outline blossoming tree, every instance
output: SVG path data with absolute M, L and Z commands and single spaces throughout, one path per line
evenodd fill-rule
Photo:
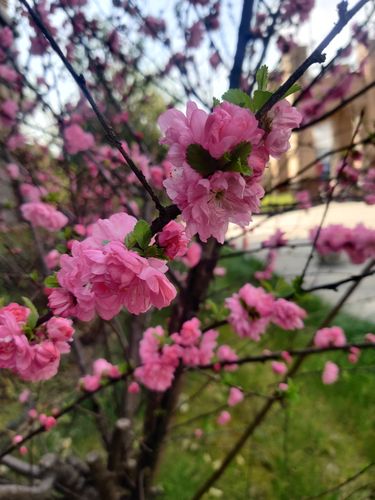
M 216 277 L 226 272 L 219 260 L 244 256 L 246 248 L 236 253 L 235 238 L 227 236 L 230 225 L 239 227 L 242 240 L 254 229 L 253 215 L 263 213 L 262 198 L 281 186 L 276 182 L 265 192 L 265 173 L 271 159 L 279 159 L 291 148 L 292 134 L 339 110 L 371 90 L 372 84 L 350 95 L 351 83 L 358 68 L 348 68 L 342 81 L 332 78 L 357 44 L 368 46 L 373 10 L 368 0 L 339 3 L 334 28 L 284 82 L 276 67 L 271 72 L 265 64 L 269 48 L 284 55 L 297 48 L 297 27 L 308 19 L 315 1 L 243 1 L 235 48 L 226 47 L 224 13 L 231 9 L 230 2 L 205 0 L 160 3 L 165 11 L 159 18 L 145 11 L 139 1 L 118 1 L 98 7 L 85 0 L 20 1 L 0 15 L 1 159 L 5 176 L 4 191 L 11 201 L 3 204 L 3 301 L 0 311 L 0 367 L 3 380 L 26 383 L 18 399 L 25 409 L 16 421 L 3 425 L 0 459 L 11 471 L 33 478 L 34 484 L 14 483 L 14 474 L 0 485 L 0 498 L 51 498 L 56 491 L 64 498 L 152 498 L 162 453 L 171 434 L 184 383 L 191 377 L 202 375 L 203 384 L 197 393 L 203 399 L 208 386 L 225 395 L 225 403 L 211 412 L 213 425 L 223 426 L 232 421 L 232 408 L 244 403 L 253 392 L 251 379 L 245 387 L 231 377 L 246 366 L 265 362 L 274 378 L 265 400 L 243 424 L 243 428 L 212 473 L 201 479 L 193 498 L 200 499 L 217 483 L 250 437 L 279 403 L 284 404 L 293 394 L 293 380 L 306 358 L 336 351 L 356 364 L 362 352 L 375 346 L 375 335 L 364 331 L 359 342 L 349 342 L 342 328 L 334 324 L 335 316 L 362 280 L 375 273 L 375 231 L 361 224 L 353 228 L 322 223 L 310 233 L 308 262 L 292 282 L 276 280 L 274 272 L 278 248 L 292 246 L 281 229 L 259 247 L 268 251 L 265 266 L 250 277 L 245 271 L 241 285 L 218 302 L 209 297 Z M 325 191 L 317 199 L 300 190 L 288 210 L 325 203 L 325 215 L 332 201 L 356 197 L 374 204 L 373 128 L 365 126 L 365 110 L 356 117 L 354 132 Z M 88 404 L 102 443 L 84 459 L 67 453 L 39 456 L 35 465 L 31 450 L 36 436 L 51 431 L 84 404 Z M 285 341 L 285 348 L 275 351 L 266 346 L 271 328 L 284 338 L 304 332 L 308 318 L 302 297 L 318 288 L 336 290 L 345 283 L 351 286 L 303 346 Z M 365 265 L 359 273 L 310 289 L 305 285 L 306 272 L 315 253 L 324 256 L 344 252 L 353 263 Z M 350 24 L 354 36 L 330 61 L 325 61 L 325 48 Z M 321 366 L 322 384 L 334 384 L 340 377 L 340 364 L 328 359 Z M 208 92 L 217 75 L 226 75 L 229 89 L 219 99 Z M 42 403 L 37 397 L 38 390 L 50 394 L 49 379 L 61 384 L 63 394 Z M 298 84 L 311 65 L 321 64 L 319 72 Z M 327 77 L 332 86 L 322 98 L 317 90 Z M 203 429 L 195 427 L 195 439 L 202 439 Z M 318 158 L 302 169 L 314 168 Z M 282 185 L 294 183 L 290 177 Z

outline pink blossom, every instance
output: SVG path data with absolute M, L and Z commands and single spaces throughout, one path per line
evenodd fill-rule
M 0 31 L 0 46 L 4 48 L 10 48 L 13 43 L 13 34 L 11 29 L 7 26 L 4 26 Z
M 274 303 L 273 297 L 261 288 L 257 288 L 247 283 L 236 293 L 232 297 L 228 298 L 225 302 L 230 311 L 228 320 L 237 334 L 241 337 L 248 337 L 256 341 L 260 340 L 260 337 L 265 331 L 272 318 Z
M 63 228 L 68 222 L 68 218 L 64 214 L 57 210 L 51 205 L 41 202 L 29 202 L 21 205 L 22 216 L 34 226 L 42 227 L 49 231 L 57 231 Z
M 100 359 L 95 360 L 93 364 L 93 371 L 94 375 L 96 375 L 100 377 L 108 377 L 112 379 L 116 379 L 121 377 L 121 374 L 118 367 L 117 366 L 110 363 L 106 360 L 102 358 L 98 358 Z
M 41 200 L 41 196 L 45 195 L 46 191 L 42 188 L 33 185 L 28 183 L 22 183 L 20 186 L 20 191 L 25 201 L 32 202 L 37 202 Z
M 174 374 L 179 362 L 179 350 L 176 346 L 162 345 L 165 338 L 165 333 L 162 327 L 158 326 L 154 328 L 148 328 L 144 333 L 143 338 L 140 343 L 140 348 L 139 352 L 142 365 L 135 370 L 135 377 L 148 388 L 155 391 L 164 391 L 170 387 L 174 378 Z
M 186 231 L 188 238 L 198 233 L 201 240 L 205 242 L 211 235 L 223 244 L 229 221 L 242 226 L 249 224 L 252 214 L 259 211 L 260 200 L 264 194 L 264 190 L 258 183 L 254 183 L 250 177 L 246 179 L 236 172 L 228 172 L 218 171 L 208 178 L 204 178 L 186 164 L 185 167 L 164 182 L 169 197 L 182 210 L 182 217 L 186 224 Z
M 338 380 L 339 374 L 339 367 L 334 363 L 330 361 L 327 361 L 324 367 L 324 369 L 322 375 L 322 380 L 323 384 L 329 385 L 334 383 Z
M 289 352 L 287 351 L 282 351 L 281 356 L 284 361 L 288 364 L 290 364 L 291 363 L 293 359 Z
M 7 171 L 11 179 L 15 180 L 19 178 L 20 174 L 18 165 L 14 163 L 8 163 L 6 166 Z
M 202 334 L 200 330 L 200 322 L 198 318 L 193 318 L 183 323 L 180 333 L 176 333 L 172 334 L 171 338 L 177 343 L 185 347 L 195 345 L 199 340 Z
M 220 426 L 223 426 L 227 424 L 231 419 L 231 415 L 228 411 L 224 410 L 218 415 L 217 422 Z
M 1 64 L 0 67 L 0 78 L 11 84 L 15 83 L 19 80 L 19 76 L 17 72 L 8 66 L 6 65 Z M 5 113 L 9 112 L 9 110 L 11 114 L 10 116 L 14 115 L 13 110 L 8 107 L 9 108 L 5 108 Z
M 200 439 L 203 435 L 204 433 L 202 429 L 198 428 L 194 430 L 194 436 L 198 439 Z
M 348 359 L 349 362 L 353 364 L 357 363 L 361 354 L 361 350 L 359 348 L 355 347 L 351 347 L 349 350 Z
M 203 39 L 204 35 L 204 24 L 200 21 L 196 21 L 187 31 L 187 46 L 191 48 L 197 48 L 201 43 Z
M 302 22 L 307 20 L 315 4 L 315 0 L 285 0 L 282 4 L 281 8 L 282 20 L 291 22 L 291 18 L 296 17 L 296 22 Z
M 23 134 L 19 133 L 12 133 L 8 138 L 6 142 L 7 148 L 11 151 L 13 151 L 24 146 L 26 142 L 25 136 Z
M 48 416 L 44 414 L 40 414 L 39 419 L 40 422 L 44 427 L 47 432 L 57 425 L 57 421 L 55 417 L 51 416 Z
M 19 449 L 19 453 L 23 456 L 27 454 L 28 452 L 28 448 L 25 446 L 21 446 Z
M 45 261 L 48 268 L 49 269 L 53 269 L 59 265 L 60 257 L 61 255 L 59 251 L 55 249 L 52 249 L 45 257 Z
M 62 289 L 54 289 L 49 296 L 49 303 L 54 312 L 64 317 L 71 315 L 85 321 L 92 319 L 96 312 L 104 319 L 111 319 L 124 307 L 134 314 L 139 314 L 146 311 L 152 306 L 159 308 L 167 307 L 175 296 L 177 292 L 165 276 L 167 269 L 165 262 L 159 259 L 151 258 L 146 259 L 135 252 L 127 249 L 124 243 L 125 236 L 133 229 L 136 222 L 135 218 L 124 213 L 114 215 L 105 220 L 99 220 L 92 228 L 92 235 L 81 242 L 75 241 L 72 246 L 71 256 L 65 254 L 61 258 L 61 269 L 57 274 L 58 281 Z
M 225 344 L 221 344 L 223 345 L 220 345 L 217 351 L 217 356 L 220 362 L 227 362 L 225 361 L 233 362 L 237 361 L 238 357 L 238 356 L 234 350 L 229 346 Z M 237 370 L 238 366 L 238 365 L 234 363 L 229 363 L 231 364 L 224 364 L 224 370 L 227 371 L 233 371 Z
M 216 266 L 213 272 L 214 276 L 222 277 L 226 275 L 227 271 L 225 267 L 220 266 Z
M 321 255 L 327 255 L 341 251 L 348 245 L 350 245 L 352 238 L 352 230 L 343 226 L 339 224 L 334 224 L 321 229 L 318 238 L 316 242 L 316 248 L 317 252 Z M 317 234 L 318 228 L 315 228 L 310 231 L 310 236 L 311 242 L 315 240 Z
M 221 62 L 221 59 L 219 54 L 216 50 L 215 52 L 213 52 L 209 59 L 209 62 L 212 68 L 215 69 L 218 67 Z
M 45 340 L 40 343 L 32 345 L 31 350 L 32 357 L 31 362 L 26 368 L 17 367 L 17 371 L 21 378 L 25 380 L 35 382 L 52 378 L 57 373 L 60 361 L 60 352 L 55 343 L 49 340 Z
M 74 329 L 72 325 L 72 320 L 61 317 L 55 316 L 48 320 L 46 324 L 47 331 L 49 339 L 56 343 L 59 348 L 61 342 L 64 344 L 73 340 Z
M 244 397 L 244 395 L 242 391 L 236 387 L 232 387 L 230 390 L 228 399 L 227 404 L 232 407 L 243 401 Z
M 101 382 L 101 377 L 98 375 L 86 375 L 80 379 L 80 384 L 84 391 L 89 392 L 94 392 L 98 390 L 100 386 Z
M 30 419 L 34 420 L 38 418 L 38 413 L 35 408 L 31 408 L 28 412 L 28 415 Z
M 275 104 L 268 115 L 272 123 L 272 127 L 265 140 L 265 145 L 270 155 L 277 158 L 288 150 L 290 146 L 289 141 L 291 134 L 293 128 L 299 127 L 302 120 L 302 116 L 298 110 L 290 105 L 290 103 L 284 99 Z
M 11 99 L 6 99 L 8 100 L 3 101 L 0 106 L 0 119 L 1 123 L 5 126 L 10 127 L 14 125 L 16 120 L 18 109 L 18 105 L 15 101 Z
M 18 400 L 20 403 L 24 404 L 28 401 L 31 394 L 31 391 L 28 389 L 24 389 L 20 394 Z
M 19 444 L 24 439 L 22 435 L 15 435 L 12 439 L 12 443 L 15 444 Z
M 284 392 L 288 390 L 288 384 L 286 383 L 280 382 L 278 386 L 278 387 L 280 391 Z
M 270 238 L 267 239 L 262 242 L 262 247 L 267 248 L 281 247 L 287 245 L 288 241 L 285 237 L 285 232 L 279 229 L 277 229 Z
M 157 18 L 152 16 L 148 16 L 144 18 L 144 22 L 141 28 L 141 31 L 146 34 L 152 37 L 152 38 L 156 38 L 162 33 L 166 30 L 166 25 L 164 20 L 160 18 Z
M 214 350 L 217 346 L 217 342 L 218 332 L 211 329 L 204 333 L 203 333 L 199 347 L 199 363 L 197 364 L 204 365 L 208 364 L 211 362 L 214 355 Z
M 238 106 L 224 100 L 220 105 L 216 106 L 207 119 L 205 126 L 203 143 L 199 143 L 207 149 L 213 158 L 219 158 L 242 142 L 248 142 L 252 144 L 258 144 L 264 132 L 258 126 L 258 122 L 253 114 L 249 109 Z
M 298 204 L 298 208 L 303 209 L 307 209 L 311 208 L 312 204 L 310 196 L 310 194 L 307 190 L 303 190 L 295 193 L 295 198 Z
M 314 346 L 321 348 L 325 348 L 331 346 L 342 346 L 346 344 L 346 339 L 344 331 L 339 326 L 334 326 L 332 327 L 324 328 L 317 331 L 314 337 Z
M 280 375 L 285 375 L 287 372 L 287 367 L 285 363 L 277 361 L 273 361 L 271 364 L 272 370 L 275 374 Z
M 186 111 L 186 116 L 181 112 L 175 109 L 169 109 L 158 118 L 158 125 L 165 136 L 159 141 L 163 144 L 170 146 L 168 153 L 168 158 L 176 167 L 181 167 L 185 161 L 187 147 L 191 144 L 205 144 L 204 138 L 205 136 L 205 127 L 208 115 L 205 111 L 199 109 L 195 103 L 188 101 Z
M 26 323 L 28 316 L 29 318 L 30 311 L 27 307 L 19 305 L 20 304 L 15 303 L 11 303 L 7 305 L 0 308 L 0 321 L 3 314 L 4 313 L 10 313 L 15 319 L 18 324 L 22 324 Z
M 195 267 L 199 262 L 201 258 L 202 250 L 202 248 L 200 244 L 196 242 L 192 242 L 190 246 L 189 246 L 185 255 L 182 260 L 186 266 L 187 265 L 190 268 Z
M 85 236 L 86 234 L 86 229 L 84 225 L 82 224 L 75 224 L 73 228 L 76 233 L 80 236 Z
M 20 325 L 15 318 L 10 312 L 2 312 L 0 315 L 0 368 L 4 368 L 12 370 L 17 373 L 21 370 L 27 369 L 30 365 L 32 356 L 30 347 L 26 337 L 22 332 Z
M 185 255 L 187 251 L 187 246 L 189 241 L 185 234 L 184 228 L 178 222 L 171 220 L 167 225 L 163 227 L 162 231 L 157 235 L 156 240 L 159 246 L 163 248 L 167 256 L 171 259 Z
M 265 280 L 270 280 L 272 277 L 275 267 L 275 263 L 277 254 L 276 250 L 272 249 L 268 252 L 266 259 L 266 267 L 261 271 L 256 271 L 254 274 L 255 278 L 260 281 Z
M 371 333 L 367 333 L 365 336 L 365 340 L 371 343 L 375 343 L 375 334 Z
M 275 301 L 274 306 L 272 318 L 272 322 L 286 330 L 302 329 L 304 326 L 303 320 L 307 315 L 306 311 L 293 302 L 280 298 Z
M 128 393 L 133 394 L 138 394 L 140 391 L 140 387 L 138 383 L 134 381 L 133 381 L 129 384 L 128 389 Z
M 94 146 L 94 138 L 92 134 L 84 131 L 78 124 L 72 124 L 65 128 L 64 133 L 65 146 L 68 153 L 73 155 L 83 151 L 86 151 Z

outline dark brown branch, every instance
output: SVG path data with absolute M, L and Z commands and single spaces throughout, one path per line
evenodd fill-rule
M 271 397 L 264 405 L 248 425 L 243 433 L 223 461 L 221 465 L 204 483 L 193 497 L 192 500 L 200 500 L 202 497 L 221 476 L 245 444 L 248 439 L 263 422 L 272 408 L 275 402 L 281 399 L 279 394 L 276 390 Z M 343 296 L 331 310 L 318 327 L 318 329 L 328 326 L 338 313 L 351 295 L 359 285 L 360 281 L 353 283 Z M 285 381 L 296 374 L 301 366 L 307 355 L 301 354 L 296 360 L 285 376 Z M 363 273 L 368 272 L 375 263 L 374 259 L 363 268 Z M 306 348 L 312 347 L 312 338 Z
M 132 160 L 123 147 L 121 141 L 117 136 L 112 126 L 108 123 L 106 119 L 99 109 L 91 93 L 88 89 L 84 76 L 81 74 L 79 75 L 65 56 L 59 46 L 38 14 L 29 4 L 26 0 L 20 0 L 21 4 L 26 8 L 31 18 L 46 38 L 69 72 L 75 81 L 85 97 L 90 104 L 105 132 L 108 142 L 119 151 L 126 163 L 136 176 L 153 201 L 160 214 L 164 214 L 164 208 L 143 174 Z
M 288 350 L 288 352 L 292 357 L 305 356 L 303 357 L 327 352 L 342 351 L 349 351 L 353 347 L 361 349 L 375 349 L 375 343 L 363 342 L 361 343 L 352 343 L 339 346 L 331 346 L 322 348 L 318 347 L 309 347 L 302 349 Z M 242 357 L 235 361 L 224 361 L 212 363 L 205 365 L 201 365 L 196 368 L 201 369 L 212 369 L 218 366 L 239 365 L 270 361 L 283 359 L 283 351 L 273 352 L 259 355 Z
M 343 159 L 342 164 L 337 174 L 337 180 L 333 186 L 329 188 L 327 199 L 321 220 L 314 238 L 311 249 L 301 274 L 301 287 L 302 285 L 309 266 L 314 254 L 316 248 L 317 242 L 319 238 L 325 221 L 327 216 L 330 205 L 333 199 L 334 192 L 336 188 L 339 184 L 339 180 L 340 176 L 346 165 L 346 161 L 350 153 L 350 149 L 348 149 Z M 364 110 L 362 110 L 357 124 L 353 133 L 351 141 L 351 145 L 353 145 L 357 134 L 362 123 L 364 115 Z
M 337 6 L 339 17 L 337 23 L 322 41 L 310 55 L 292 74 L 280 87 L 262 107 L 257 113 L 257 118 L 259 119 L 277 103 L 292 86 L 292 85 L 298 81 L 311 65 L 318 63 L 323 63 L 325 60 L 325 56 L 323 52 L 336 36 L 337 36 L 353 17 L 369 0 L 360 0 L 354 5 L 352 9 L 347 10 L 347 1 L 343 0 Z
M 94 395 L 107 388 L 117 383 L 126 379 L 133 373 L 133 369 L 128 369 L 121 377 L 117 379 L 113 379 L 109 380 L 106 384 L 100 386 L 96 391 L 90 392 L 86 392 L 74 400 L 74 401 L 63 408 L 56 414 L 54 416 L 58 421 L 58 419 L 74 410 L 84 402 L 91 399 Z M 44 426 L 39 426 L 28 434 L 18 443 L 9 445 L 4 451 L 0 452 L 0 462 L 2 461 L 3 457 L 5 457 L 36 436 L 46 431 L 45 430 Z
M 321 122 L 330 117 L 340 110 L 345 107 L 352 102 L 362 95 L 369 91 L 371 88 L 375 87 L 375 80 L 370 83 L 351 96 L 345 99 L 339 104 L 335 107 L 313 120 L 307 123 L 302 125 L 298 128 L 293 131 L 297 132 L 304 130 Z
M 371 462 L 366 466 L 356 473 L 344 481 L 329 489 L 324 491 L 317 495 L 306 497 L 305 496 L 304 500 L 314 500 L 335 492 L 352 482 L 365 473 L 371 468 L 375 465 L 375 462 Z
M 240 83 L 243 63 L 246 51 L 246 48 L 249 41 L 250 27 L 252 17 L 254 0 L 244 0 L 243 5 L 240 25 L 239 28 L 237 46 L 233 66 L 230 75 L 229 84 L 230 88 L 235 88 L 240 87 Z
M 265 195 L 269 195 L 278 189 L 288 186 L 291 182 L 326 158 L 335 154 L 343 152 L 350 151 L 361 145 L 371 144 L 374 140 L 373 134 L 371 134 L 362 140 L 334 149 L 328 152 L 321 155 L 310 162 L 303 167 L 293 176 L 281 181 L 268 190 L 266 191 Z

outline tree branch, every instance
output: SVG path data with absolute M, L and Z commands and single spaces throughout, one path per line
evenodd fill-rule
M 345 99 L 339 104 L 335 107 L 313 120 L 307 123 L 302 125 L 298 128 L 294 129 L 295 132 L 299 132 L 317 124 L 333 115 L 341 109 L 345 107 L 352 102 L 362 95 L 369 91 L 371 88 L 375 87 L 375 80 L 370 83 L 351 96 Z
M 347 10 L 347 1 L 343 0 L 337 6 L 339 17 L 337 23 L 322 41 L 310 55 L 292 74 L 269 99 L 255 115 L 259 119 L 277 103 L 291 87 L 295 83 L 298 81 L 310 66 L 316 63 L 323 63 L 326 57 L 323 52 L 336 36 L 337 36 L 353 17 L 369 0 L 360 0 L 354 5 L 352 9 Z
M 73 78 L 92 108 L 105 132 L 108 142 L 119 151 L 126 163 L 133 172 L 153 201 L 160 214 L 164 214 L 164 208 L 143 174 L 138 168 L 126 151 L 122 145 L 121 141 L 117 136 L 112 126 L 108 123 L 106 119 L 99 109 L 90 91 L 89 91 L 83 74 L 78 74 L 63 53 L 61 49 L 38 14 L 29 4 L 26 0 L 19 0 L 22 5 L 26 8 L 31 18 L 46 38 Z

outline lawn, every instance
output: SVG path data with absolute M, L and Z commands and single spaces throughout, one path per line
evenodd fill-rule
M 357 365 L 349 364 L 345 355 L 338 353 L 308 358 L 291 384 L 290 393 L 283 403 L 277 403 L 262 426 L 258 429 L 207 497 L 234 500 L 257 499 L 284 500 L 308 498 L 332 487 L 350 477 L 375 459 L 375 417 L 374 413 L 375 393 L 375 352 L 364 351 Z M 191 373 L 185 377 L 180 401 L 173 420 L 156 481 L 157 498 L 165 500 L 190 500 L 197 488 L 219 465 L 221 460 L 278 382 L 278 377 L 272 373 L 269 363 L 243 366 L 236 372 L 219 374 L 212 372 Z M 83 457 L 94 448 L 100 449 L 101 441 L 96 430 L 94 409 L 89 402 L 63 418 L 52 432 L 37 436 L 31 449 L 34 460 L 51 450 Z M 329 306 L 316 296 L 306 295 L 300 298 L 300 303 L 309 313 L 305 329 L 297 333 L 286 332 L 274 327 L 257 343 L 241 340 L 227 326 L 220 328 L 220 342 L 229 342 L 241 355 L 261 352 L 266 347 L 273 350 L 301 347 L 306 344 L 329 310 Z M 255 270 L 261 266 L 258 261 L 244 257 L 223 259 L 220 264 L 228 268 L 227 276 L 217 278 L 210 292 L 207 310 L 203 319 L 208 325 L 212 311 L 223 303 L 223 299 L 251 279 Z M 62 406 L 76 396 L 75 385 L 80 373 L 65 359 L 59 376 L 34 388 L 34 397 L 38 399 L 39 409 L 50 409 L 50 400 Z M 324 497 L 329 500 L 349 498 L 357 500 L 375 498 L 374 467 L 343 488 Z M 362 340 L 364 334 L 375 330 L 375 325 L 341 312 L 333 323 L 343 327 L 349 340 Z M 229 385 L 240 385 L 248 395 L 244 401 L 231 410 L 232 420 L 225 426 L 217 426 L 216 419 L 228 396 Z M 321 381 L 321 371 L 326 359 L 335 361 L 341 366 L 341 378 L 334 386 L 324 386 Z M 115 419 L 112 390 L 117 391 L 118 401 L 122 388 L 120 383 L 116 388 L 109 389 L 98 396 L 109 422 Z M 2 376 L 1 391 L 5 400 L 12 400 L 24 386 L 12 377 Z M 0 420 L 2 426 L 13 418 L 15 426 L 20 407 L 18 402 L 2 405 Z M 104 344 L 90 346 L 97 356 L 103 355 Z M 152 323 L 157 324 L 167 312 L 154 315 Z M 194 434 L 195 429 L 203 429 L 203 437 L 197 438 Z M 140 430 L 136 424 L 135 433 L 140 435 Z

